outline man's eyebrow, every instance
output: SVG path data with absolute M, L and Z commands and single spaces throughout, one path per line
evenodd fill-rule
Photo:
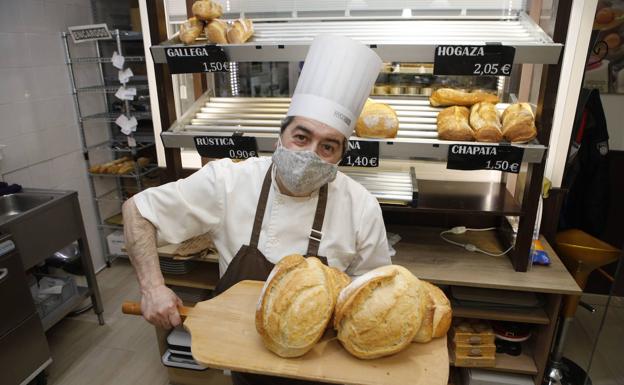
M 301 125 L 296 125 L 294 129 L 296 130 L 300 130 L 309 135 L 312 135 L 312 130 L 306 127 Z
M 307 134 L 311 136 L 313 135 L 312 130 L 306 127 L 301 125 L 298 125 L 294 127 L 294 130 L 300 130 Z M 341 141 L 331 138 L 327 138 L 322 140 L 325 141 L 333 143 L 340 146 L 341 145 L 342 145 Z

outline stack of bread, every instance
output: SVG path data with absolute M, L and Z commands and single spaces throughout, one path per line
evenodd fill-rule
M 440 289 L 415 277 L 406 269 L 397 265 L 384 266 L 366 273 L 351 282 L 348 276 L 334 268 L 329 268 L 313 257 L 305 258 L 299 255 L 292 255 L 282 259 L 275 267 L 265 283 L 256 312 L 256 328 L 267 348 L 281 357 L 298 357 L 310 351 L 322 336 L 328 326 L 332 324 L 343 347 L 354 356 L 361 359 L 371 359 L 394 354 L 406 348 L 411 342 L 427 343 L 433 338 L 445 336 L 451 324 L 451 309 L 449 301 Z
M 214 0 L 196 0 L 192 7 L 192 12 L 194 16 L 187 20 L 180 26 L 179 39 L 185 44 L 192 44 L 204 33 L 209 42 L 217 44 L 240 44 L 245 42 L 254 34 L 253 24 L 250 19 L 243 18 L 231 21 L 226 21 L 218 18 L 222 16 L 222 6 Z
M 89 172 L 97 174 L 118 174 L 118 175 L 130 173 L 135 170 L 137 164 L 139 168 L 146 167 L 151 162 L 150 158 L 144 157 L 140 157 L 135 161 L 128 157 L 123 157 L 118 159 L 108 162 L 91 166 L 89 169 Z
M 513 143 L 528 142 L 536 137 L 537 131 L 532 110 L 528 103 L 521 103 L 513 104 L 506 108 L 501 117 L 495 105 L 499 100 L 496 95 L 481 91 L 466 92 L 445 88 L 434 91 L 430 98 L 431 105 L 435 107 L 449 106 L 438 113 L 437 120 L 438 137 L 442 140 L 470 141 L 491 142 L 498 143 L 504 139 Z
M 386 104 L 374 102 L 370 99 L 368 99 L 356 123 L 355 130 L 356 135 L 360 137 L 373 138 L 394 138 L 397 134 L 399 126 L 399 121 L 396 113 L 393 108 Z

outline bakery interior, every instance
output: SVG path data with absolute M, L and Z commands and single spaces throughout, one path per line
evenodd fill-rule
M 569 384 L 624 385 L 622 334 L 624 330 L 624 232 L 620 221 L 624 216 L 624 23 L 624 0 L 339 1 L 235 0 L 1 0 L 0 5 L 0 299 L 0 384 L 232 384 L 232 372 L 247 372 L 322 383 L 383 385 L 388 384 Z M 288 331 L 272 329 L 270 303 L 260 281 L 244 281 L 217 296 L 220 253 L 208 232 L 175 244 L 158 244 L 158 264 L 166 285 L 181 299 L 184 324 L 172 329 L 154 327 L 141 316 L 141 291 L 125 244 L 122 204 L 139 192 L 184 178 L 220 158 L 271 157 L 312 40 L 322 33 L 344 35 L 369 47 L 383 62 L 338 170 L 363 186 L 379 202 L 393 265 L 379 268 L 395 292 L 392 307 L 429 301 L 418 317 L 404 316 L 409 336 L 399 347 L 388 338 L 375 342 L 393 346 L 382 354 L 359 350 L 355 311 L 344 303 L 358 294 L 351 277 L 334 269 L 323 294 L 332 305 L 316 315 L 326 323 L 304 350 L 277 348 L 267 335 Z M 439 47 L 483 47 L 490 62 L 473 64 L 471 55 L 445 57 Z M 198 137 L 234 138 L 238 143 L 226 152 L 195 144 Z M 330 269 L 306 259 L 291 277 L 329 275 Z M 208 63 L 187 57 L 197 47 L 207 49 Z M 371 285 L 369 301 L 391 301 Z

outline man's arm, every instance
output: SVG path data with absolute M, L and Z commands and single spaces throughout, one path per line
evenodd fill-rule
M 386 265 L 392 264 L 387 240 L 387 236 L 382 214 L 379 204 L 375 198 L 370 196 L 364 205 L 361 210 L 362 213 L 356 233 L 356 237 L 358 258 L 349 268 L 347 273 L 352 276 L 358 276 L 378 267 Z
M 182 305 L 182 301 L 164 284 L 164 279 L 160 269 L 157 248 L 156 230 L 152 223 L 142 217 L 133 199 L 129 198 L 123 205 L 122 209 L 124 224 L 124 231 L 126 248 L 131 262 L 135 269 L 141 290 L 141 307 L 144 318 L 150 323 L 167 329 L 179 325 L 181 321 L 177 306 Z

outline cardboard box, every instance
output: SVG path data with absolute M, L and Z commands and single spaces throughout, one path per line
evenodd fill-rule
M 108 249 L 110 254 L 115 255 L 126 255 L 126 253 L 122 251 L 125 244 L 125 240 L 124 235 L 122 230 L 116 230 L 106 236 Z

